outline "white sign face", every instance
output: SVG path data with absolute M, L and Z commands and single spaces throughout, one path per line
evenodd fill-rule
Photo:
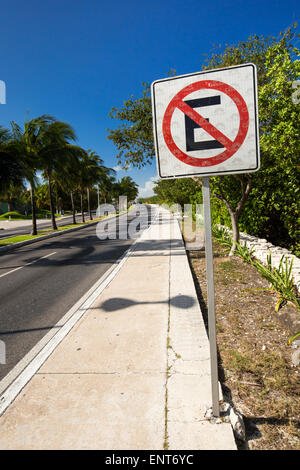
M 153 82 L 151 87 L 154 135 L 158 174 L 160 178 L 186 177 L 195 175 L 208 176 L 253 172 L 259 170 L 259 143 L 257 93 L 256 68 L 254 64 L 247 64 L 238 66 L 173 77 Z

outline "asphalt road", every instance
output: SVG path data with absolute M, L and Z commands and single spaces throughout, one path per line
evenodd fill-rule
M 9 228 L 9 223 L 8 221 L 7 226 L 4 230 L 0 230 L 0 239 L 14 236 L 21 235 L 30 234 L 32 229 L 32 224 L 25 226 L 21 227 Z M 72 215 L 61 218 L 63 219 L 56 219 L 57 226 L 69 225 L 73 223 L 73 219 Z M 50 218 L 48 222 L 41 222 L 37 220 L 38 231 L 39 230 L 53 227 Z M 77 222 L 82 222 L 81 214 L 77 214 L 76 217 Z M 89 217 L 87 213 L 85 213 L 86 220 L 89 220 Z M 95 216 L 95 210 L 92 215 Z
M 6 364 L 0 364 L 0 380 L 4 378 L 8 373 L 93 285 L 132 244 L 133 239 L 119 240 L 100 240 L 96 235 L 96 225 L 90 227 L 31 245 L 0 255 L 0 340 L 4 341 L 6 348 Z M 126 221 L 126 213 L 117 219 L 119 228 L 131 222 L 137 217 L 130 212 Z M 147 228 L 155 209 L 148 207 L 148 215 L 141 218 L 141 228 Z

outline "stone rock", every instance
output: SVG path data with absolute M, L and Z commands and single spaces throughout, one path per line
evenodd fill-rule
M 246 438 L 245 426 L 244 424 L 242 415 L 237 411 L 233 408 L 231 408 L 230 411 L 230 420 L 232 428 L 236 438 L 244 442 L 245 442 Z
M 206 411 L 204 416 L 206 420 L 211 420 L 213 417 L 213 413 L 212 408 L 208 408 Z
M 300 362 L 300 350 L 298 347 L 292 354 L 292 363 L 294 367 L 295 367 L 299 366 Z

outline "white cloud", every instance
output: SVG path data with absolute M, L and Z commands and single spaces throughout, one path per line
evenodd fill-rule
M 154 194 L 153 189 L 154 185 L 157 180 L 157 177 L 151 177 L 148 181 L 147 180 L 142 188 L 140 185 L 139 190 L 139 197 L 146 197 L 153 196 Z
M 113 170 L 117 172 L 124 171 L 124 172 L 128 171 L 131 167 L 131 165 L 129 165 L 127 169 L 123 169 L 121 166 L 117 165 L 113 167 Z

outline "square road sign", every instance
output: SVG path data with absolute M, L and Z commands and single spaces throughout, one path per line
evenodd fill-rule
M 195 176 L 210 176 L 253 172 L 258 170 L 260 165 L 258 120 L 256 67 L 253 63 L 179 76 L 171 77 L 153 82 L 151 88 L 154 136 L 158 172 L 159 178 L 167 178 Z

